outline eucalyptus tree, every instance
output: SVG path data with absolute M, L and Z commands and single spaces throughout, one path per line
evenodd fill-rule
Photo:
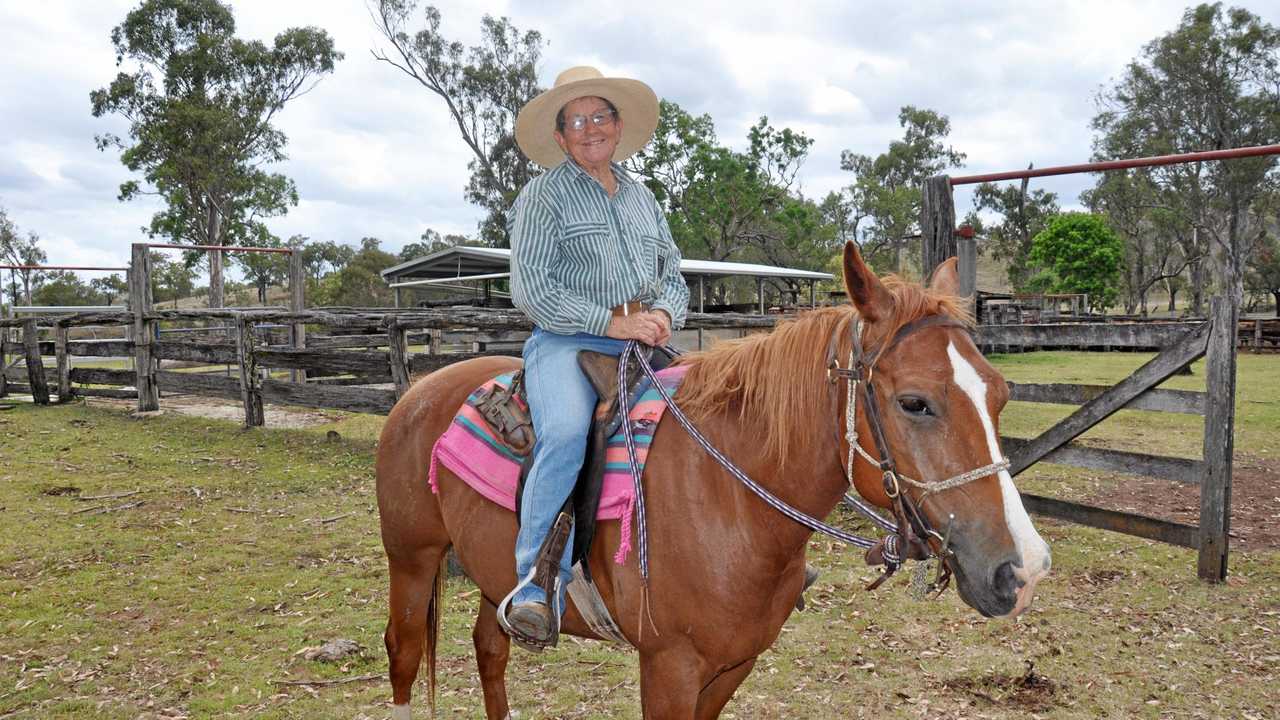
M 440 31 L 441 15 L 435 6 L 425 6 L 420 30 L 409 29 L 418 5 L 414 0 L 370 0 L 369 9 L 377 29 L 391 50 L 373 49 L 373 57 L 394 67 L 443 100 L 473 158 L 467 165 L 472 174 L 465 190 L 466 198 L 489 213 L 481 224 L 481 236 L 491 246 L 508 247 L 507 213 L 522 187 L 537 174 L 539 168 L 522 154 L 515 141 L 514 126 L 519 110 L 541 91 L 537 81 L 537 67 L 544 41 L 537 31 L 520 32 L 507 18 L 482 17 L 480 44 L 467 48 L 461 42 L 448 40 Z
M 1093 118 L 1095 155 L 1099 159 L 1264 145 L 1280 142 L 1280 30 L 1248 11 L 1215 3 L 1188 8 L 1177 28 L 1147 44 L 1116 81 L 1099 95 L 1099 113 Z M 1242 299 L 1242 270 L 1250 244 L 1247 240 L 1260 221 L 1255 204 L 1276 186 L 1276 157 L 1256 157 L 1219 162 L 1172 165 L 1152 169 L 1150 175 L 1160 190 L 1159 207 L 1178 216 L 1192 230 L 1184 238 L 1183 253 L 1190 259 L 1193 312 L 1200 313 L 1208 279 L 1201 258 L 1212 254 L 1223 288 L 1237 304 Z
M 1124 242 L 1124 260 L 1122 272 L 1122 290 L 1125 313 L 1149 312 L 1148 293 L 1155 285 L 1162 284 L 1169 295 L 1169 312 L 1175 309 L 1176 295 L 1181 286 L 1179 279 L 1192 264 L 1203 261 L 1204 255 L 1199 252 L 1195 229 L 1187 222 L 1184 215 L 1163 205 L 1162 193 L 1146 167 L 1130 170 L 1109 172 L 1100 178 L 1096 187 L 1082 193 L 1081 200 L 1091 211 L 1105 216 L 1110 226 Z
M 998 218 L 997 222 L 983 222 L 985 239 L 982 248 L 994 259 L 1004 261 L 1010 286 L 1017 291 L 1024 290 L 1037 269 L 1029 263 L 1032 239 L 1043 230 L 1048 220 L 1060 211 L 1056 194 L 1040 189 L 1027 192 L 1025 186 L 1006 184 L 982 183 L 975 188 L 973 198 L 974 210 L 979 213 L 984 211 L 994 213 Z
M 901 139 L 892 141 L 887 150 L 874 158 L 847 150 L 841 156 L 841 168 L 854 174 L 855 178 L 847 193 L 852 202 L 858 203 L 868 222 L 864 239 L 865 255 L 878 265 L 888 264 L 893 271 L 901 271 L 909 238 L 918 228 L 923 183 L 928 178 L 963 164 L 965 154 L 944 143 L 951 130 L 949 118 L 927 109 L 904 105 L 897 116 L 904 135 Z
M 178 243 L 217 245 L 263 244 L 271 237 L 263 219 L 284 214 L 299 201 L 294 181 L 268 167 L 285 159 L 286 136 L 273 123 L 286 104 L 308 92 L 343 57 L 326 31 L 313 27 L 290 28 L 275 36 L 272 44 L 238 38 L 231 8 L 215 0 L 145 0 L 110 32 L 120 71 L 110 84 L 89 94 L 94 117 L 117 115 L 129 122 L 127 139 L 109 132 L 96 137 L 99 150 L 119 149 L 122 164 L 142 177 L 120 185 L 121 202 L 152 194 L 163 200 L 165 208 L 154 215 L 146 232 Z
M 748 130 L 746 149 L 739 151 L 720 143 L 710 115 L 693 116 L 671 100 L 662 100 L 654 140 L 624 164 L 650 187 L 666 213 L 674 239 L 686 257 L 724 261 L 761 260 L 777 264 L 822 267 L 831 251 L 825 219 L 813 203 L 799 196 L 798 173 L 814 140 L 789 128 L 775 129 L 764 116 Z M 725 301 L 727 289 L 723 282 L 706 289 L 716 300 Z
M 11 265 L 28 266 L 41 264 L 47 261 L 47 256 L 43 249 L 39 247 L 39 235 L 33 231 L 29 231 L 24 235 L 13 221 L 9 217 L 5 209 L 0 206 L 0 262 Z M 9 300 L 12 305 L 32 303 L 32 294 L 35 288 L 43 278 L 44 274 L 40 271 L 29 269 L 16 270 L 9 269 Z M 22 286 L 22 295 L 18 291 L 19 278 Z

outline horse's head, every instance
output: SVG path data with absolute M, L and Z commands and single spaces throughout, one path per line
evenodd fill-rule
M 958 286 L 955 259 L 945 262 L 934 274 L 927 289 L 879 280 L 864 262 L 851 242 L 843 253 L 846 292 L 863 320 L 861 339 L 870 373 L 884 445 L 899 474 L 926 484 L 944 484 L 949 487 L 935 492 L 904 482 L 899 489 L 918 508 L 929 528 L 948 534 L 951 553 L 946 561 L 954 573 L 962 600 L 986 616 L 1015 617 L 1031 606 L 1036 583 L 1050 571 L 1050 550 L 1033 525 L 1007 470 L 1000 467 L 998 416 L 1010 396 L 1005 379 L 983 358 L 963 325 L 924 319 L 954 310 Z M 855 463 L 854 483 L 862 496 L 883 507 L 891 507 L 893 490 L 876 467 L 861 461 Z M 866 452 L 879 457 L 865 401 L 858 406 L 858 439 Z M 935 535 L 929 542 L 936 552 L 943 545 Z

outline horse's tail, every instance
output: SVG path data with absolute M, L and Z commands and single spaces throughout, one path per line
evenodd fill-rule
M 430 717 L 435 718 L 437 677 L 437 646 L 442 614 L 442 606 L 448 562 L 447 552 L 441 556 L 433 582 L 432 591 L 428 602 L 426 620 L 423 662 L 427 667 L 428 701 Z

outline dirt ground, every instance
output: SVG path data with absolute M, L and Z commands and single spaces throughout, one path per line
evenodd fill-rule
M 166 394 L 161 398 L 161 413 L 170 413 L 243 422 L 244 414 L 243 406 L 239 401 L 199 396 Z M 296 408 L 284 408 L 273 405 L 264 405 L 265 426 L 271 428 L 304 428 L 333 422 L 342 417 L 341 413 L 323 410 L 307 410 Z M 94 397 L 86 400 L 89 404 L 110 406 L 131 409 L 137 404 L 135 400 L 120 400 Z
M 1243 550 L 1280 549 L 1280 464 L 1273 460 L 1236 453 L 1232 474 L 1230 535 L 1232 547 Z M 1088 503 L 1115 510 L 1132 512 L 1165 520 L 1198 525 L 1199 507 L 1199 487 L 1164 480 L 1130 476 L 1107 490 L 1088 499 Z

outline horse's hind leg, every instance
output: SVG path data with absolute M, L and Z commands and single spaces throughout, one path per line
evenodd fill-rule
M 505 672 L 509 657 L 510 639 L 498 624 L 496 616 L 496 606 L 486 598 L 482 598 L 480 608 L 472 634 L 485 703 L 486 716 L 488 720 L 503 720 L 508 717 L 509 708 L 505 685 Z
M 407 557 L 400 557 L 390 560 L 389 618 L 384 637 L 390 663 L 390 675 L 393 691 L 393 720 L 408 720 L 413 685 L 425 650 L 428 655 L 429 686 L 434 690 L 436 632 L 440 607 L 435 587 L 444 580 L 441 566 L 445 548 L 423 548 Z

